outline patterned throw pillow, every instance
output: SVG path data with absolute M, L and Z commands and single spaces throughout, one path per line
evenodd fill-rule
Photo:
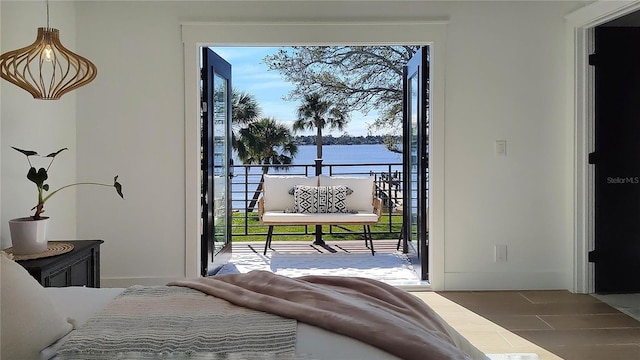
M 294 197 L 294 207 L 293 212 L 302 213 L 344 213 L 349 212 L 346 206 L 346 197 L 354 192 L 349 187 L 341 185 L 335 186 L 318 186 L 296 185 L 291 191 Z

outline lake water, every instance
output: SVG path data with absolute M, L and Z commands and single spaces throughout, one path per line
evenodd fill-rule
M 338 174 L 344 175 L 363 176 L 373 173 L 379 174 L 398 171 L 402 171 L 402 154 L 389 151 L 383 144 L 367 144 L 363 145 L 323 145 L 323 175 Z M 315 174 L 313 167 L 306 168 L 302 165 L 313 165 L 316 157 L 316 145 L 302 145 L 298 147 L 298 152 L 293 161 L 293 165 L 298 165 L 288 171 L 271 169 L 269 174 L 297 174 Z M 232 205 L 234 209 L 244 209 L 244 204 L 244 191 L 245 187 L 244 183 L 247 177 L 236 167 L 232 188 Z M 253 167 L 248 178 L 250 191 L 255 188 L 254 182 L 259 182 L 261 171 L 259 167 Z M 234 164 L 242 163 L 235 157 Z M 394 164 L 390 169 L 388 164 Z
M 323 146 L 323 162 L 334 164 L 370 164 L 393 163 L 402 163 L 402 154 L 389 151 L 383 144 L 365 144 L 363 145 L 335 145 Z M 305 145 L 299 146 L 299 150 L 294 160 L 294 163 L 301 164 L 313 163 L 317 150 L 315 145 Z
M 383 144 L 364 144 L 362 145 L 327 145 L 323 146 L 323 162 L 327 164 L 365 164 L 402 163 L 402 154 L 389 151 Z M 293 161 L 294 164 L 303 165 L 314 164 L 317 149 L 315 145 L 299 145 L 297 153 Z M 234 163 L 239 164 L 242 163 L 236 158 Z

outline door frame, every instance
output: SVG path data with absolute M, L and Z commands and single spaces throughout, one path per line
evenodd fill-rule
M 185 277 L 199 277 L 200 261 L 200 240 L 199 192 L 201 187 L 198 172 L 200 162 L 199 111 L 200 48 L 204 46 L 288 46 L 299 45 L 322 46 L 347 44 L 352 45 L 427 45 L 431 46 L 432 116 L 431 129 L 433 133 L 429 163 L 433 175 L 430 179 L 429 215 L 430 233 L 429 270 L 431 287 L 435 290 L 444 290 L 445 227 L 444 206 L 444 184 L 445 77 L 447 20 L 404 22 L 381 21 L 363 22 L 311 22 L 307 23 L 289 22 L 252 22 L 242 21 L 199 23 L 185 23 L 181 24 L 184 60 L 185 99 Z
M 640 9 L 640 1 L 598 1 L 565 16 L 566 24 L 567 62 L 566 111 L 568 121 L 572 121 L 573 129 L 573 147 L 572 151 L 574 167 L 571 171 L 573 180 L 573 248 L 574 260 L 571 269 L 566 270 L 573 276 L 571 292 L 582 293 L 593 293 L 595 289 L 595 278 L 594 265 L 588 262 L 588 252 L 594 249 L 594 227 L 595 223 L 594 212 L 594 168 L 588 164 L 588 153 L 594 150 L 594 70 L 588 63 L 588 55 L 594 50 L 594 27 Z

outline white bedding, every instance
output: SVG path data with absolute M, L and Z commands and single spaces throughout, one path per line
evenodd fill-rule
M 76 334 L 80 334 L 88 327 L 81 327 L 91 319 L 96 319 L 95 315 L 106 307 L 115 304 L 111 301 L 126 289 L 73 287 L 59 288 L 44 288 L 21 266 L 0 252 L 2 295 L 2 338 L 1 357 L 8 360 L 45 359 L 58 359 L 57 353 L 69 338 L 77 338 Z M 349 337 L 336 334 L 298 321 L 295 327 L 296 333 L 295 350 L 301 359 L 308 355 L 315 359 L 399 359 L 379 349 Z M 452 340 L 459 349 L 473 355 L 472 359 L 488 359 L 463 337 L 447 324 L 443 323 Z M 72 330 L 70 323 L 81 330 Z M 46 346 L 60 337 L 64 336 L 53 344 Z
M 310 354 L 318 360 L 342 359 L 365 360 L 378 359 L 383 360 L 400 359 L 370 345 L 361 342 L 348 337 L 336 334 L 317 327 L 298 322 L 297 329 L 296 354 Z M 61 311 L 74 321 L 77 327 L 83 324 L 95 313 L 99 311 L 110 301 L 124 290 L 120 288 L 102 288 L 68 287 L 66 288 L 46 288 L 46 290 Z M 40 352 L 40 360 L 56 359 L 56 353 L 69 335 Z

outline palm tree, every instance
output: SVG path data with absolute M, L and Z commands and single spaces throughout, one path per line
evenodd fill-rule
M 255 96 L 243 91 L 232 91 L 232 148 L 238 153 L 240 158 L 247 152 L 246 144 L 238 140 L 240 130 L 246 127 L 250 124 L 258 120 L 260 115 L 261 111 Z
M 238 152 L 239 159 L 245 164 L 262 164 L 262 175 L 267 174 L 271 165 L 278 169 L 278 165 L 286 165 L 291 164 L 294 157 L 297 153 L 298 149 L 290 130 L 285 125 L 278 123 L 274 118 L 264 118 L 251 123 L 239 130 L 238 143 L 243 144 L 245 151 L 242 153 Z M 247 208 L 247 211 L 253 211 L 263 186 L 263 179 L 262 177 L 251 202 Z
M 348 121 L 349 113 L 339 106 L 336 106 L 329 101 L 323 100 L 319 93 L 312 93 L 304 96 L 304 102 L 298 107 L 297 112 L 298 118 L 293 124 L 293 128 L 294 132 L 316 129 L 317 133 L 316 143 L 317 147 L 317 158 L 322 160 L 322 130 L 328 126 L 331 129 L 337 129 L 342 131 L 345 127 Z

